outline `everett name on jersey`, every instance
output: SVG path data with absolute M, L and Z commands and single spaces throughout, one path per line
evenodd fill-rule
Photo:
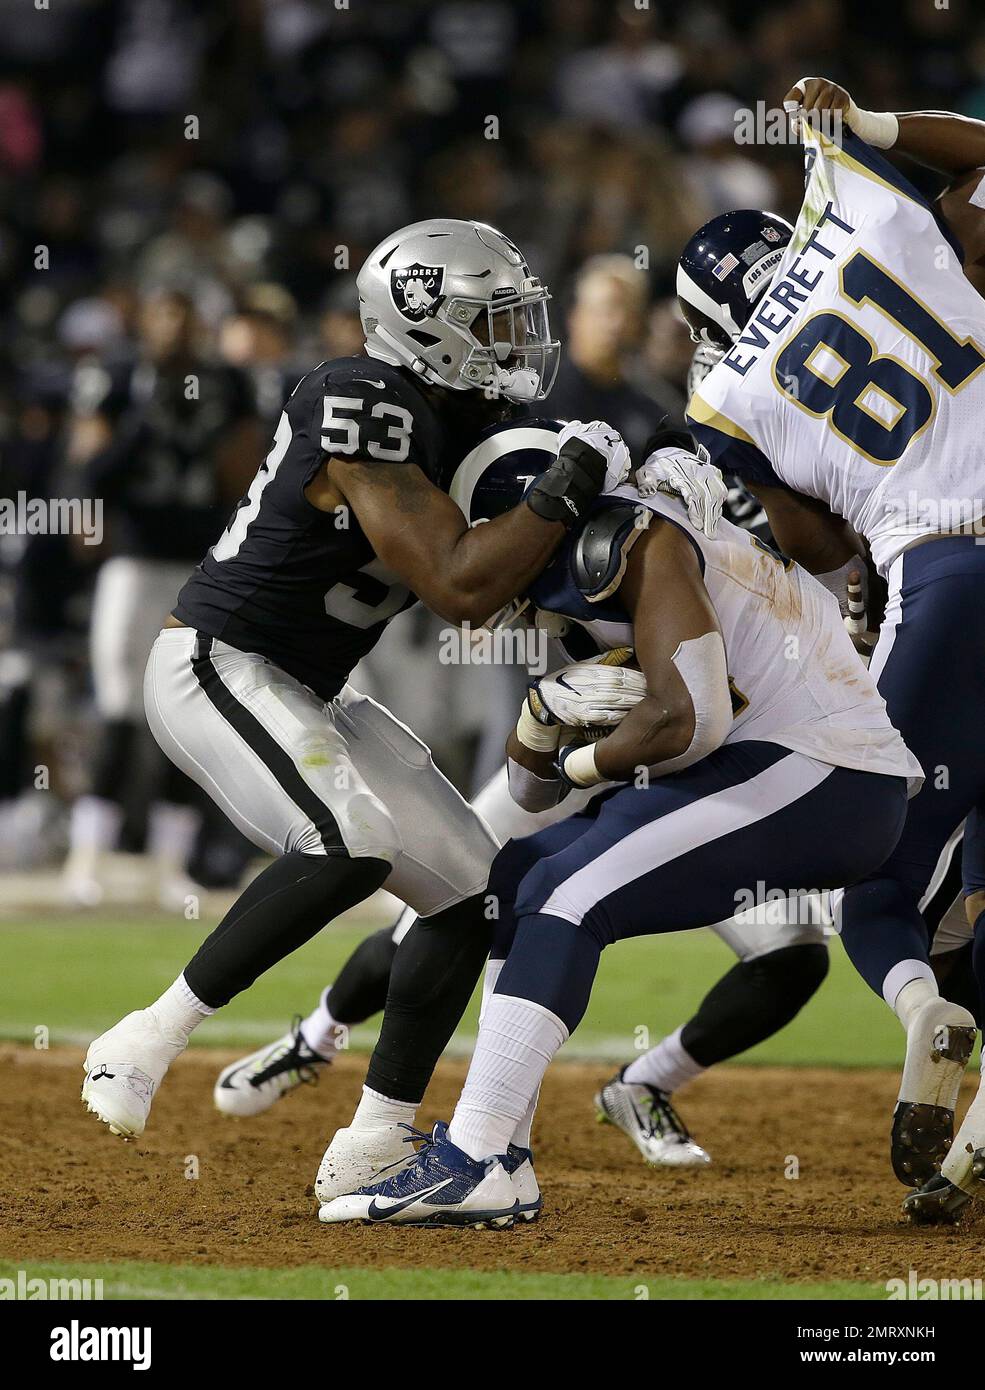
M 418 466 L 433 483 L 445 490 L 453 469 L 473 441 L 468 436 L 489 424 L 491 413 L 507 409 L 476 394 L 443 392 L 439 411 L 435 392 L 420 385 L 404 370 L 366 356 L 323 362 L 298 383 L 279 420 L 272 447 L 226 529 L 181 590 L 174 613 L 180 621 L 238 649 L 263 655 L 327 700 L 336 695 L 359 660 L 375 645 L 388 621 L 417 600 L 379 561 L 350 507 L 324 513 L 309 501 L 304 491 L 330 456 Z
M 825 502 L 869 543 L 874 564 L 886 577 L 893 562 L 915 541 L 973 524 L 985 509 L 985 460 L 980 427 L 985 407 L 985 302 L 964 276 L 959 248 L 925 199 L 888 162 L 846 128 L 840 145 L 807 128 L 804 134 L 808 176 L 804 206 L 769 290 L 729 353 L 705 378 L 689 403 L 689 424 L 715 464 L 753 483 L 785 486 Z

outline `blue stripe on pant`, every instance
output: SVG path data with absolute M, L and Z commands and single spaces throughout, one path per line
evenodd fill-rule
M 583 812 L 544 831 L 504 845 L 494 864 L 488 890 L 498 898 L 500 917 L 493 957 L 507 957 L 495 992 L 533 1000 L 556 1014 L 571 1031 L 584 1013 L 602 948 L 622 938 L 709 925 L 725 918 L 763 893 L 783 893 L 839 886 L 873 870 L 893 848 L 905 818 L 906 795 L 904 779 L 831 767 L 766 742 L 742 742 L 723 746 L 694 766 L 642 789 L 623 787 L 597 799 Z
M 905 827 L 896 848 L 879 870 L 846 892 L 842 906 L 842 937 L 851 960 L 873 990 L 881 994 L 887 976 L 901 960 L 927 960 L 928 933 L 919 909 L 942 851 L 953 832 L 975 808 L 985 808 L 985 549 L 970 538 L 956 536 L 922 544 L 904 554 L 898 600 L 890 604 L 871 667 L 891 718 L 924 769 L 926 783 L 909 805 Z M 963 856 L 966 888 L 982 880 L 982 838 L 971 835 Z

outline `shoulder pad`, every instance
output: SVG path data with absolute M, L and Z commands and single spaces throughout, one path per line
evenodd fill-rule
M 598 603 L 613 594 L 618 588 L 626 568 L 629 550 L 649 524 L 651 514 L 648 509 L 632 502 L 620 500 L 593 514 L 581 528 L 575 545 L 572 560 L 572 573 L 577 588 L 589 603 Z
M 304 378 L 294 392 L 292 409 L 299 415 L 315 414 L 313 424 L 323 453 L 372 462 L 417 464 L 429 477 L 434 472 L 436 445 L 430 404 L 402 370 L 366 356 L 325 362 Z

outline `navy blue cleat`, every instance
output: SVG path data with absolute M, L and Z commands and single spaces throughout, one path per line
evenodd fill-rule
M 414 1161 L 394 1175 L 321 1205 L 319 1220 L 326 1223 L 357 1221 L 373 1224 L 432 1226 L 470 1226 L 477 1229 L 511 1227 L 522 1209 L 507 1164 L 507 1155 L 496 1155 L 484 1161 L 475 1161 L 447 1139 L 447 1125 L 439 1121 L 430 1137 L 419 1135 L 424 1140 Z M 516 1171 L 529 1161 L 529 1151 L 517 1150 Z M 528 1209 L 539 1200 L 539 1190 L 534 1197 L 527 1186 Z

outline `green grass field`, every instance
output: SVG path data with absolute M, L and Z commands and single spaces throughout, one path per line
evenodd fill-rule
M 725 1299 L 730 1300 L 885 1300 L 885 1287 L 845 1281 L 807 1285 L 761 1280 L 736 1281 L 653 1278 L 646 1280 L 587 1274 L 531 1274 L 431 1269 L 302 1268 L 280 1269 L 173 1266 L 124 1261 L 104 1264 L 31 1264 L 29 1278 L 102 1280 L 104 1300 L 175 1300 L 192 1301 L 256 1299 L 457 1301 L 464 1300 L 596 1300 L 616 1301 Z M 0 1278 L 16 1279 L 19 1266 L 0 1260 Z
M 130 1010 L 148 1003 L 172 981 L 208 930 L 208 926 L 149 913 L 144 916 L 15 918 L 0 923 L 0 946 L 6 966 L 0 976 L 0 1037 L 33 1043 L 36 1028 L 47 1027 L 49 1044 L 86 1043 Z M 588 1015 L 563 1054 L 615 1059 L 630 1056 L 685 1020 L 710 985 L 735 961 L 730 951 L 709 932 L 688 932 L 622 943 L 606 952 Z M 817 996 L 790 1027 L 744 1056 L 740 1064 L 859 1066 L 898 1066 L 900 1055 L 899 1026 L 884 1005 L 865 988 L 834 939 L 830 975 Z M 328 983 L 366 929 L 356 921 L 330 928 L 267 974 L 248 992 L 199 1029 L 192 1042 L 198 1046 L 253 1046 L 282 1032 L 294 1013 L 310 1011 L 323 984 Z M 456 1050 L 466 1052 L 475 1028 L 475 999 L 455 1041 Z M 375 1027 L 356 1030 L 351 1041 L 356 1048 L 372 1046 Z
M 744 1281 L 653 1278 L 644 1283 L 603 1275 L 311 1267 L 284 1269 L 188 1267 L 128 1262 L 99 1266 L 72 1263 L 29 1267 L 31 1277 L 103 1279 L 105 1298 L 172 1299 L 532 1299 L 536 1300 L 743 1299 L 885 1299 L 882 1285 L 829 1281 L 801 1286 L 776 1280 Z M 131 1009 L 147 1003 L 171 981 L 208 930 L 208 924 L 179 922 L 159 914 L 10 918 L 0 924 L 0 943 L 6 967 L 0 975 L 0 1038 L 32 1043 L 39 1028 L 47 1029 L 49 1045 L 84 1044 Z M 659 939 L 624 943 L 607 952 L 588 1016 L 565 1053 L 610 1060 L 628 1057 L 683 1021 L 713 982 L 734 962 L 730 951 L 710 933 L 683 933 Z M 883 1004 L 866 990 L 834 940 L 831 973 L 818 995 L 789 1028 L 733 1065 L 898 1066 L 900 1050 L 898 1026 Z M 278 1035 L 295 1012 L 307 1011 L 368 927 L 357 919 L 330 929 L 271 971 L 249 992 L 196 1032 L 194 1046 L 251 1046 Z M 453 1045 L 458 1052 L 467 1052 L 475 1028 L 476 999 Z M 370 1047 L 376 1035 L 372 1024 L 353 1033 L 353 1047 Z M 0 1262 L 0 1276 L 13 1277 L 18 1266 Z

